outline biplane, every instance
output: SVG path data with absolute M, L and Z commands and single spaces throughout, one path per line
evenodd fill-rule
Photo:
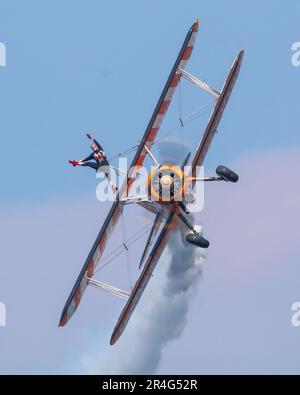
M 58 326 L 64 326 L 70 319 L 79 305 L 84 292 L 88 285 L 97 286 L 111 293 L 127 300 L 113 331 L 110 342 L 111 345 L 115 344 L 124 330 L 148 283 L 171 234 L 176 227 L 182 227 L 189 231 L 185 239 L 196 247 L 207 248 L 210 244 L 198 231 L 189 217 L 189 211 L 184 199 L 187 183 L 182 183 L 184 166 L 190 163 L 191 173 L 188 178 L 190 187 L 193 188 L 197 180 L 196 168 L 202 165 L 233 89 L 239 73 L 244 53 L 242 50 L 236 58 L 230 70 L 222 89 L 218 91 L 189 73 L 185 69 L 194 47 L 196 37 L 198 30 L 198 20 L 196 20 L 189 30 L 144 134 L 136 150 L 126 179 L 119 190 L 115 200 L 91 249 L 63 310 Z M 135 202 L 156 215 L 140 262 L 141 273 L 130 293 L 107 284 L 94 280 L 93 275 L 109 239 L 122 213 L 126 203 L 126 197 L 136 178 L 139 170 L 142 166 L 147 155 L 155 162 L 155 169 L 151 174 L 148 188 L 149 194 L 147 200 Z M 196 86 L 212 95 L 214 99 L 214 107 L 192 161 L 188 153 L 180 167 L 166 164 L 159 164 L 151 151 L 152 147 L 176 89 L 181 78 L 185 78 Z M 217 166 L 215 177 L 203 178 L 199 181 L 220 181 L 235 182 L 239 179 L 236 173 L 224 166 Z M 167 189 L 168 199 L 163 195 Z M 174 198 L 180 195 L 181 199 Z

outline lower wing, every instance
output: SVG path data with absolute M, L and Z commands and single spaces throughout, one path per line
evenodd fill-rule
M 144 267 L 136 283 L 124 308 L 123 309 L 115 327 L 110 341 L 111 345 L 115 344 L 123 332 L 129 320 L 147 285 L 151 277 L 157 263 L 166 245 L 170 235 L 177 223 L 177 218 L 176 213 L 172 211 L 167 218 L 162 230 L 158 237 L 154 246 L 145 263 Z

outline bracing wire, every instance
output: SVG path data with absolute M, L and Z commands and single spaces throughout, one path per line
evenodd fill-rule
M 207 111 L 207 110 L 212 104 L 213 103 L 208 103 L 200 107 L 188 115 L 184 117 L 180 116 L 180 125 L 177 124 L 177 125 L 171 128 L 164 134 L 158 139 L 154 141 L 152 145 L 156 144 L 160 142 L 180 128 L 182 128 L 182 124 L 185 125 L 192 122 Z M 109 158 L 108 161 L 111 161 L 127 154 L 135 150 L 139 147 L 139 144 L 137 144 L 128 149 L 117 154 Z
M 123 243 L 122 243 L 110 253 L 100 260 L 98 264 L 98 266 L 100 262 L 102 264 L 94 271 L 93 275 L 96 275 L 95 274 L 106 266 L 120 255 L 126 251 L 126 248 L 125 248 Z M 152 225 L 153 224 L 147 224 L 141 229 L 136 232 L 127 239 L 127 247 L 129 247 L 146 234 L 149 230 Z
M 179 81 L 179 88 L 177 92 L 178 102 L 178 115 L 180 123 L 180 134 L 181 148 L 181 152 L 182 158 L 184 154 L 183 143 L 183 132 L 184 124 L 182 118 L 182 101 L 181 82 L 181 78 Z
M 124 252 L 128 252 L 127 248 L 133 244 L 147 233 L 150 228 L 151 224 L 148 224 L 140 230 L 136 232 L 126 240 L 126 236 L 125 227 L 124 221 L 123 214 L 122 212 L 123 234 L 123 238 L 125 242 L 121 244 L 117 247 L 114 250 L 99 261 L 101 264 L 93 274 L 95 274 L 106 266 L 112 261 Z M 181 132 L 181 140 L 183 143 L 183 128 L 185 124 L 193 122 L 197 118 L 206 112 L 207 110 L 212 104 L 210 103 L 203 105 L 191 113 L 184 117 L 182 115 L 182 105 L 181 88 L 181 84 L 179 84 L 178 99 L 178 113 L 180 124 L 175 126 L 171 128 L 158 139 L 152 143 L 157 144 L 165 139 L 165 138 L 179 129 Z M 117 154 L 109 158 L 109 162 L 119 157 L 129 153 L 137 149 L 140 144 L 137 144 L 128 149 Z M 127 262 L 128 274 L 130 281 L 130 287 L 132 283 L 129 258 L 127 253 Z M 139 235 L 135 238 L 133 237 Z
M 123 239 L 123 244 L 125 249 L 126 261 L 127 270 L 129 282 L 129 286 L 131 290 L 132 288 L 132 276 L 130 264 L 130 259 L 129 250 L 127 246 L 127 241 L 125 224 L 123 210 L 121 214 L 122 219 L 122 223 Z
M 182 128 L 187 124 L 192 122 L 207 111 L 207 110 L 213 103 L 208 103 L 200 107 L 184 117 L 182 115 L 182 103 L 181 90 L 181 86 L 179 83 L 178 102 L 178 112 L 180 124 L 175 126 L 171 128 L 158 139 L 153 142 L 153 145 L 157 144 L 165 139 L 165 138 L 179 129 L 181 130 L 181 139 L 183 142 Z M 127 247 L 131 246 L 133 244 L 147 233 L 150 228 L 151 224 L 148 224 L 140 230 L 136 232 L 127 239 L 127 241 L 125 236 L 125 247 L 123 242 L 110 253 L 101 259 L 98 264 L 101 263 L 101 264 L 94 273 L 95 274 L 100 270 L 107 265 L 117 257 L 123 253 L 127 251 Z M 109 158 L 109 162 L 121 156 L 129 153 L 137 149 L 139 144 L 133 146 L 130 148 Z M 123 229 L 123 233 L 125 225 L 123 215 L 122 213 Z M 130 267 L 128 264 L 128 268 L 130 271 Z M 128 276 L 131 276 L 130 272 Z M 134 238 L 137 234 L 138 236 Z
M 147 231 L 150 228 L 151 224 L 147 224 L 142 227 L 142 228 L 135 232 L 130 236 L 128 237 L 127 241 L 128 243 L 133 239 L 141 232 Z M 121 243 L 112 251 L 104 257 L 100 259 L 99 263 L 100 263 L 107 260 L 109 258 L 117 251 L 120 249 L 122 249 L 123 251 L 124 245 L 125 244 Z
M 204 114 L 211 105 L 211 103 L 209 103 L 207 104 L 202 106 L 196 110 L 191 113 L 191 114 L 187 116 L 182 118 L 182 123 L 185 125 L 193 121 L 201 115 Z M 177 126 L 172 128 L 162 136 L 158 139 L 154 141 L 153 145 L 158 143 L 165 139 L 168 136 L 180 128 L 181 128 L 181 125 L 177 125 Z

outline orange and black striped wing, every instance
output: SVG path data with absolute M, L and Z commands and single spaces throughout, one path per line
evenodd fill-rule
M 118 196 L 111 209 L 97 237 L 65 305 L 60 319 L 59 326 L 64 326 L 73 315 L 79 304 L 87 285 L 86 277 L 90 278 L 93 274 L 94 270 L 100 259 L 106 246 L 107 242 L 121 215 L 123 208 L 123 203 L 120 197 L 127 194 L 136 176 L 137 171 L 143 164 L 146 154 L 145 145 L 150 148 L 156 137 L 163 119 L 179 81 L 180 75 L 177 71 L 179 67 L 184 68 L 191 55 L 194 45 L 198 28 L 198 21 L 196 21 L 189 30 L 168 79 L 144 134 L 133 159 L 129 172 L 129 176 L 120 189 Z
M 114 329 L 110 342 L 111 345 L 115 344 L 123 332 L 130 318 L 142 295 L 150 279 L 158 261 L 161 255 L 164 250 L 170 235 L 177 223 L 177 215 L 172 211 L 169 215 L 158 237 L 154 246 L 147 259 L 145 263 L 142 271 L 135 285 L 125 306 L 122 311 L 120 316 Z

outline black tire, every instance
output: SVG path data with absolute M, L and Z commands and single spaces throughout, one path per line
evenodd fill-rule
M 239 176 L 230 169 L 222 165 L 221 165 L 217 167 L 216 171 L 217 175 L 227 182 L 231 182 L 235 183 L 238 181 L 239 177 Z
M 209 246 L 209 241 L 204 238 L 201 236 L 197 234 L 191 233 L 186 236 L 186 241 L 191 244 L 195 245 L 202 248 L 208 248 Z

